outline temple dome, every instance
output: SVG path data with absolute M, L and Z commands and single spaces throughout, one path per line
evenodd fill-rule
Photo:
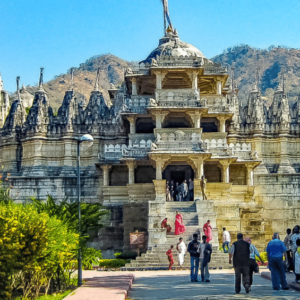
M 204 54 L 198 49 L 194 46 L 188 43 L 184 42 L 180 40 L 176 30 L 173 32 L 168 32 L 167 30 L 165 37 L 161 38 L 159 41 L 159 46 L 153 50 L 147 58 L 143 61 L 140 63 L 151 63 L 152 58 L 156 59 L 160 56 L 164 56 L 181 57 L 179 56 L 187 57 L 191 57 L 191 56 L 199 58 L 205 58 Z

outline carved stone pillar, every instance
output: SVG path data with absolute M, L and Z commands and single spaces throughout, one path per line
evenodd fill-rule
M 253 186 L 254 182 L 253 181 L 253 166 L 247 166 L 246 164 L 247 172 L 247 185 L 249 186 Z
M 284 135 L 279 135 L 280 147 L 280 162 L 278 170 L 279 175 L 280 174 L 292 174 L 296 173 L 294 168 L 291 166 L 289 158 L 290 146 L 291 148 L 289 138 Z
M 156 161 L 156 180 L 162 180 L 162 159 L 160 158 L 159 157 Z
M 226 132 L 226 127 L 225 125 L 226 121 L 226 117 L 222 116 L 218 116 L 219 124 L 219 132 Z
M 129 182 L 127 183 L 131 184 L 134 184 L 135 180 L 135 169 L 136 163 L 135 159 L 128 159 L 127 161 L 126 159 L 127 168 L 128 166 L 129 178 Z
M 198 72 L 194 71 L 192 73 L 192 79 L 191 77 L 192 81 L 192 89 L 193 89 L 197 90 L 198 88 Z
M 152 114 L 155 119 L 156 123 L 156 127 L 157 129 L 161 129 L 162 127 L 162 123 L 163 123 L 165 118 L 169 113 L 170 112 L 160 110 L 156 110 L 152 112 Z
M 201 128 L 201 112 L 197 111 L 193 112 L 187 112 L 187 113 L 191 118 L 192 119 L 194 124 L 194 128 Z
M 130 134 L 135 134 L 136 132 L 136 117 L 134 116 L 130 116 L 128 117 L 127 118 L 127 119 L 130 123 Z
M 131 80 L 132 84 L 132 96 L 136 96 L 137 94 L 137 80 L 134 76 Z
M 222 82 L 221 81 L 217 81 L 216 84 L 216 90 L 218 95 L 221 95 L 222 93 Z
M 220 165 L 221 165 L 221 169 L 222 181 L 224 183 L 229 183 L 229 167 L 230 163 L 227 161 L 221 161 L 223 160 L 219 161 Z
M 164 78 L 167 73 L 168 72 L 156 71 L 154 72 L 156 76 L 156 89 L 162 89 L 162 83 Z
M 102 165 L 101 168 L 103 172 L 103 186 L 109 186 L 109 171 L 111 167 L 111 165 Z

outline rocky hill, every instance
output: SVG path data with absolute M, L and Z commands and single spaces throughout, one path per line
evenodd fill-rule
M 285 85 L 285 89 L 290 101 L 294 101 L 295 97 L 300 93 L 300 50 L 283 47 L 274 47 L 272 46 L 267 49 L 258 49 L 245 45 L 239 45 L 225 50 L 224 53 L 212 58 L 215 62 L 221 63 L 222 65 L 233 66 L 235 67 L 235 76 L 238 87 L 240 89 L 239 98 L 241 101 L 245 101 L 255 81 L 256 68 L 260 68 L 260 88 L 263 96 L 268 104 L 272 101 L 274 92 L 276 89 L 280 80 L 281 74 L 284 71 Z
M 74 88 L 76 92 L 76 98 L 89 100 L 90 94 L 94 87 L 97 70 L 100 66 L 101 69 L 100 80 L 100 88 L 103 92 L 106 99 L 108 99 L 108 93 L 107 91 L 110 87 L 110 83 L 114 83 L 117 87 L 123 80 L 124 76 L 124 69 L 132 65 L 132 64 L 110 54 L 106 54 L 89 58 L 86 62 L 82 63 L 78 68 L 74 68 Z M 61 104 L 66 90 L 70 87 L 70 69 L 65 74 L 61 74 L 57 76 L 52 80 L 44 84 L 44 88 L 47 93 L 49 99 L 52 107 L 57 110 Z M 37 90 L 37 86 L 33 87 L 27 86 L 27 90 L 32 94 Z
M 246 101 L 248 94 L 252 87 L 255 80 L 256 67 L 260 67 L 260 87 L 266 103 L 271 102 L 281 76 L 282 71 L 285 75 L 285 88 L 290 101 L 294 101 L 295 97 L 300 93 L 300 50 L 283 47 L 270 47 L 267 49 L 257 49 L 244 44 L 226 49 L 222 54 L 211 58 L 216 62 L 220 63 L 229 67 L 234 66 L 237 85 L 240 90 L 239 97 L 241 101 Z M 80 99 L 84 98 L 88 100 L 94 85 L 97 68 L 101 67 L 101 74 L 100 85 L 106 99 L 108 98 L 107 90 L 112 82 L 117 86 L 123 81 L 124 68 L 131 66 L 133 63 L 128 62 L 110 54 L 93 56 L 74 70 L 74 84 L 77 95 L 76 96 Z M 56 110 L 61 105 L 65 92 L 70 83 L 69 71 L 65 74 L 59 75 L 44 85 L 52 106 Z M 28 91 L 33 95 L 37 87 L 27 87 Z

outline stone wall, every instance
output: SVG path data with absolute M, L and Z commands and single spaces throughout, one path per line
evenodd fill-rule
M 148 230 L 148 203 L 126 203 L 128 204 L 124 204 L 123 210 L 124 214 L 123 222 L 124 228 L 124 249 L 129 250 L 130 248 L 130 233 L 134 233 L 137 229 L 140 232 L 147 232 Z M 143 249 L 144 252 L 147 249 Z

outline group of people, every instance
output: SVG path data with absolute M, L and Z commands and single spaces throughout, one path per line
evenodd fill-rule
M 175 220 L 175 224 L 174 222 L 175 228 L 175 235 L 179 235 L 184 233 L 186 229 L 184 224 L 183 223 L 183 219 L 182 214 L 181 214 L 177 211 L 176 210 Z M 161 226 L 161 228 L 165 228 L 167 230 L 167 234 L 168 234 L 172 231 L 172 227 L 168 224 L 168 218 L 166 218 L 162 221 Z
M 180 185 L 179 182 L 176 182 L 175 185 L 173 180 L 169 181 L 166 182 L 166 201 L 193 201 L 194 199 L 194 183 L 192 179 L 190 178 L 187 183 L 187 180 L 184 180 Z
M 209 244 L 205 235 L 202 236 L 202 243 L 198 241 L 198 234 L 193 234 L 193 240 L 189 243 L 187 249 L 182 237 L 179 238 L 179 242 L 176 247 L 178 255 L 178 263 L 181 268 L 184 262 L 184 257 L 187 251 L 190 255 L 191 269 L 190 277 L 192 282 L 199 282 L 198 278 L 199 266 L 200 264 L 201 276 L 201 282 L 210 282 L 209 265 L 210 259 L 211 261 L 212 248 L 211 244 Z M 169 261 L 169 270 L 171 270 L 173 263 L 174 265 L 173 250 L 174 246 L 172 244 L 169 249 L 166 253 Z

